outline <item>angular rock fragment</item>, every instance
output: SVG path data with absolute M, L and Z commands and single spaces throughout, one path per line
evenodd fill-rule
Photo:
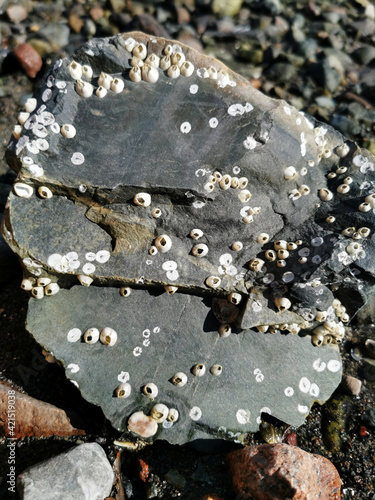
M 21 259 L 26 277 L 21 286 L 31 294 L 28 326 L 35 338 L 64 362 L 86 398 L 100 405 L 115 426 L 125 430 L 131 413 L 142 411 L 148 416 L 152 397 L 141 384 L 155 383 L 162 403 L 179 411 L 180 417 L 163 437 L 175 442 L 216 435 L 223 427 L 225 437 L 256 429 L 263 407 L 289 424 L 300 425 L 314 399 L 324 402 L 340 381 L 341 369 L 338 351 L 327 345 L 342 343 L 347 322 L 368 301 L 374 281 L 374 157 L 328 126 L 314 120 L 281 101 L 269 100 L 244 79 L 218 62 L 178 43 L 136 32 L 105 39 L 91 40 L 70 60 L 58 61 L 26 107 L 22 125 L 16 127 L 5 156 L 18 175 L 3 221 L 3 236 Z M 88 328 L 99 330 L 86 335 L 94 339 L 105 326 L 114 329 L 117 341 L 108 345 L 81 343 Z M 145 348 L 157 344 L 141 333 L 161 327 L 159 359 L 145 362 Z M 132 374 L 136 382 L 129 397 L 114 398 L 121 372 Z M 197 391 L 188 392 L 192 366 L 207 362 L 205 377 L 196 378 Z M 114 366 L 104 357 L 99 365 L 90 358 L 94 356 L 117 356 L 130 364 Z M 258 368 L 267 381 L 260 390 L 254 377 Z M 179 371 L 189 378 L 177 376 L 180 386 L 165 382 Z M 114 371 L 109 382 L 106 375 L 108 361 Z M 225 400 L 228 413 L 216 410 Z M 134 357 L 133 350 L 139 347 L 144 355 Z M 162 371 L 174 365 L 174 373 Z M 212 353 L 222 349 L 218 360 Z M 38 315 L 45 315 L 43 326 Z
M 17 489 L 21 499 L 26 500 L 36 500 L 42 498 L 53 498 L 57 500 L 64 500 L 68 498 L 72 500 L 101 500 L 110 494 L 114 478 L 113 470 L 102 448 L 96 443 L 85 443 L 61 454 L 27 469 L 17 478 Z
M 297 447 L 284 444 L 267 444 L 249 447 L 232 453 L 227 456 L 235 491 L 244 500 L 255 498 L 265 500 L 303 499 L 314 498 L 321 500 L 340 500 L 341 482 L 339 474 L 333 464 L 327 459 L 319 455 L 307 453 Z

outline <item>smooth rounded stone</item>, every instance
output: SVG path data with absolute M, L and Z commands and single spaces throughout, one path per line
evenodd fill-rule
M 368 65 L 374 58 L 375 60 L 375 48 L 371 45 L 366 45 L 362 47 L 360 47 L 352 52 L 351 55 L 357 62 L 363 65 Z
M 58 500 L 100 500 L 110 495 L 114 479 L 114 472 L 102 448 L 96 443 L 85 443 L 27 469 L 17 477 L 17 489 L 22 500 L 38 500 L 42 498 L 51 498 Z
M 293 426 L 301 426 L 311 406 L 316 400 L 323 404 L 341 380 L 341 363 L 338 350 L 329 346 L 315 348 L 309 337 L 275 334 L 265 334 L 249 329 L 222 339 L 218 333 L 218 323 L 210 313 L 210 307 L 200 297 L 178 293 L 171 297 L 167 294 L 152 296 L 145 290 L 134 290 L 124 299 L 117 288 L 76 286 L 69 290 L 63 290 L 45 300 L 32 300 L 29 304 L 27 327 L 38 342 L 48 347 L 66 368 L 66 376 L 77 385 L 85 399 L 99 406 L 116 429 L 127 430 L 129 417 L 137 411 L 149 416 L 152 405 L 159 403 L 178 410 L 180 418 L 172 424 L 168 422 L 161 424 L 152 439 L 163 439 L 180 444 L 200 438 L 237 440 L 239 434 L 258 430 L 262 412 L 266 412 Z M 83 332 L 94 326 L 99 329 L 110 327 L 118 333 L 117 343 L 110 348 L 99 343 L 70 342 L 66 336 L 74 327 Z M 119 383 L 127 381 L 132 387 L 130 396 L 124 399 L 115 397 L 114 392 Z M 156 384 L 158 392 L 153 401 L 144 395 L 142 387 L 150 383 Z M 187 383 L 180 387 L 173 384 L 171 379 L 178 371 L 187 374 Z M 201 362 L 208 368 L 203 376 L 195 377 L 191 372 L 193 366 Z M 222 365 L 222 374 L 214 377 L 209 369 L 215 365 Z
M 31 78 L 35 78 L 42 66 L 43 62 L 40 56 L 32 46 L 28 43 L 18 45 L 14 50 L 13 53 L 20 63 L 26 74 Z
M 361 380 L 355 377 L 348 375 L 343 375 L 340 385 L 347 393 L 354 396 L 358 396 L 360 394 L 361 390 L 362 384 Z
M 240 11 L 243 1 L 244 0 L 212 0 L 211 5 L 212 11 L 216 14 L 223 17 L 225 16 L 232 17 L 236 15 Z
M 330 91 L 332 93 L 336 91 L 340 84 L 342 78 L 338 71 L 334 68 L 330 66 L 327 58 L 324 58 L 323 60 L 313 64 L 309 68 L 309 74 L 315 81 L 319 86 Z
M 339 500 L 341 496 L 341 481 L 338 471 L 330 461 L 320 455 L 308 453 L 295 446 L 281 444 L 267 444 L 248 447 L 244 449 L 230 453 L 227 457 L 227 461 L 232 479 L 235 492 L 244 500 L 258 499 L 267 500 L 283 500 L 287 498 L 315 498 L 321 500 Z

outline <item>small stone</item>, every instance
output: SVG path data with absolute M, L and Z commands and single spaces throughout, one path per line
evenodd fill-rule
M 40 56 L 32 46 L 28 42 L 17 46 L 13 53 L 19 61 L 27 75 L 32 78 L 35 78 L 37 74 L 40 70 L 42 66 L 43 62 Z
M 235 492 L 244 500 L 256 499 L 269 500 L 284 500 L 288 498 L 313 498 L 319 500 L 340 500 L 341 479 L 334 465 L 327 459 L 319 455 L 308 453 L 295 446 L 290 446 L 286 444 L 264 444 L 250 447 L 230 453 L 227 458 Z
M 21 500 L 38 500 L 42 498 L 53 498 L 57 500 L 98 500 L 102 500 L 110 495 L 114 479 L 114 472 L 102 448 L 96 443 L 85 443 L 57 456 L 26 469 L 17 479 L 17 487 Z
M 347 393 L 354 396 L 358 396 L 360 394 L 361 390 L 362 383 L 361 380 L 349 375 L 343 375 L 343 377 L 340 385 Z
M 211 3 L 212 10 L 215 14 L 223 17 L 226 16 L 232 17 L 239 13 L 240 9 L 241 9 L 243 0 L 212 0 L 212 5 Z
M 365 350 L 366 354 L 372 358 L 375 358 L 375 341 L 371 339 L 367 339 L 365 343 Z
M 32 437 L 67 436 L 74 436 L 86 434 L 83 430 L 76 429 L 71 424 L 64 410 L 58 408 L 50 404 L 40 401 L 18 391 L 14 390 L 14 395 L 16 408 L 16 419 L 14 433 L 13 437 L 19 438 Z M 6 434 L 7 426 L 7 405 L 9 401 L 9 391 L 13 391 L 11 387 L 4 383 L 0 383 L 0 427 Z
M 69 16 L 69 25 L 75 33 L 80 33 L 81 30 L 85 23 L 83 19 L 80 16 L 73 14 Z
M 21 23 L 21 22 L 27 18 L 28 14 L 28 10 L 22 5 L 15 5 L 15 4 L 8 7 L 7 6 L 6 12 L 10 21 L 15 24 Z
M 94 7 L 89 11 L 90 16 L 94 22 L 96 22 L 104 17 L 104 10 L 98 5 Z
M 375 429 L 375 408 L 373 408 L 369 407 L 371 408 L 367 408 L 363 417 L 363 422 L 369 427 L 373 429 Z

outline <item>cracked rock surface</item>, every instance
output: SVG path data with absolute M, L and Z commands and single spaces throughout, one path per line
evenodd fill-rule
M 222 64 L 178 43 L 137 33 L 90 41 L 70 60 L 58 61 L 35 95 L 35 101 L 28 102 L 23 129 L 16 129 L 7 149 L 7 161 L 19 174 L 3 220 L 3 236 L 21 259 L 25 274 L 23 287 L 31 293 L 27 326 L 34 338 L 59 359 L 86 399 L 99 405 L 115 427 L 126 431 L 130 414 L 140 411 L 148 416 L 157 402 L 178 410 L 178 420 L 166 419 L 152 435 L 177 443 L 208 437 L 238 439 L 242 433 L 257 430 L 262 413 L 269 413 L 291 425 L 301 425 L 313 401 L 325 402 L 341 380 L 341 364 L 338 348 L 349 320 L 368 300 L 374 280 L 373 247 L 374 211 L 374 157 L 328 126 L 319 123 L 281 101 L 270 100 Z M 90 327 L 101 331 L 107 326 L 118 334 L 114 345 L 86 342 L 83 335 Z M 116 388 L 120 384 L 130 384 L 131 392 L 127 398 L 116 397 Z M 188 377 L 185 386 L 175 386 L 170 380 L 180 371 Z M 169 69 L 154 68 L 159 58 L 167 65 L 169 56 L 173 64 Z M 192 373 L 195 365 L 203 364 L 205 372 L 200 378 Z M 135 60 L 141 46 L 151 60 Z M 156 384 L 158 394 L 147 395 L 146 384 Z M 137 64 L 143 79 L 135 82 L 133 65 Z M 172 79 L 171 68 L 182 75 Z

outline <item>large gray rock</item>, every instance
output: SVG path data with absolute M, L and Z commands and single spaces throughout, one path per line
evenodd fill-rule
M 101 500 L 110 495 L 114 479 L 114 472 L 102 448 L 96 443 L 87 443 L 73 448 L 68 451 L 25 470 L 17 479 L 17 489 L 22 500 L 38 500 L 42 498 L 46 500 L 88 500 Z
M 132 428 L 131 412 L 148 414 L 152 406 L 141 391 L 148 379 L 159 387 L 159 401 L 180 410 L 180 418 L 167 433 L 159 430 L 143 415 L 143 425 L 151 424 L 153 433 L 179 443 L 203 436 L 232 437 L 243 431 L 256 430 L 263 407 L 290 424 L 300 425 L 314 399 L 324 402 L 339 382 L 342 370 L 337 348 L 325 345 L 317 349 L 311 344 L 341 343 L 350 318 L 367 302 L 374 283 L 374 157 L 330 127 L 314 120 L 281 101 L 269 99 L 220 63 L 182 45 L 139 33 L 89 41 L 72 60 L 58 61 L 35 95 L 35 109 L 8 144 L 7 161 L 19 175 L 8 202 L 3 223 L 3 236 L 22 261 L 26 280 L 22 285 L 42 301 L 31 299 L 27 326 L 36 339 L 62 361 L 86 398 L 98 404 L 118 429 Z M 140 42 L 156 61 L 170 51 L 172 58 L 190 61 L 181 71 L 195 68 L 191 75 L 171 78 L 167 70 L 145 66 L 157 82 L 151 83 L 143 70 L 143 80 L 134 82 L 131 62 Z M 86 328 L 115 328 L 119 340 L 113 347 L 81 343 Z M 114 392 L 122 372 L 129 374 L 132 390 L 130 398 L 119 401 Z M 179 391 L 168 380 L 177 370 L 188 374 L 188 384 Z M 194 363 L 207 363 L 205 377 L 190 379 Z M 224 373 L 215 379 L 207 374 L 210 364 L 222 364 Z M 66 336 L 73 327 L 80 330 L 74 346 Z M 160 327 L 157 343 L 142 335 Z M 191 418 L 190 411 L 198 407 L 202 412 L 201 423 Z M 120 288 L 128 285 L 133 291 L 129 297 L 120 296 Z M 233 334 L 222 339 L 216 330 L 227 331 L 230 322 Z M 41 278 L 53 279 L 52 287 L 35 281 Z M 162 295 L 165 286 L 170 293 L 179 290 L 173 297 Z M 146 341 L 141 357 L 133 354 Z M 83 81 L 75 79 L 85 64 Z M 112 86 L 106 93 L 101 88 L 109 80 Z M 266 383 L 253 381 L 261 372 Z M 57 296 L 44 296 L 65 287 Z M 72 286 L 82 282 L 92 288 Z

